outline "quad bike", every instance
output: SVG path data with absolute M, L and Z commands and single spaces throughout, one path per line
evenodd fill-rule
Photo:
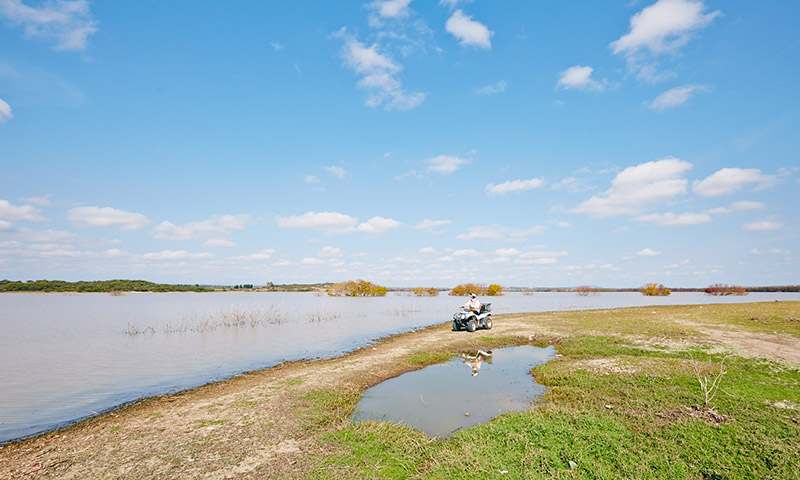
M 492 329 L 491 307 L 491 303 L 488 303 L 481 306 L 480 312 L 472 311 L 462 307 L 461 311 L 457 312 L 453 315 L 453 331 L 457 331 L 465 329 L 469 332 L 474 332 L 477 328 Z

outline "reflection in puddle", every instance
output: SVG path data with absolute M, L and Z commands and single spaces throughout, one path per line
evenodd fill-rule
M 487 422 L 501 413 L 512 411 L 523 411 L 529 409 L 534 401 L 544 393 L 545 388 L 534 381 L 529 372 L 532 367 L 545 363 L 556 356 L 554 347 L 540 348 L 529 346 L 499 349 L 490 352 L 479 351 L 474 355 L 462 355 L 442 364 L 435 365 L 388 380 L 367 390 L 352 417 L 356 422 L 371 420 L 397 422 L 420 430 L 431 436 L 447 436 L 460 429 Z M 469 370 L 463 368 L 465 363 Z

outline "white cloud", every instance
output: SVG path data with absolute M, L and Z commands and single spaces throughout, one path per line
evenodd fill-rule
M 452 155 L 446 155 L 442 154 L 424 161 L 428 166 L 426 170 L 444 174 L 450 174 L 461 168 L 462 166 L 470 163 L 469 159 L 459 157 Z
M 347 172 L 344 168 L 336 166 L 323 166 L 322 168 L 328 172 L 331 175 L 337 178 L 342 179 L 346 176 Z
M 499 248 L 495 250 L 495 254 L 500 256 L 507 257 L 514 256 L 519 254 L 519 251 L 515 248 Z
M 434 220 L 424 219 L 413 228 L 420 229 L 427 229 L 431 230 L 452 223 L 452 220 Z
M 658 256 L 662 254 L 664 252 L 654 250 L 649 248 L 645 248 L 637 252 L 636 251 L 636 256 Z
M 722 14 L 719 10 L 704 15 L 705 6 L 702 1 L 684 0 L 659 0 L 654 4 L 647 7 L 631 17 L 629 32 L 610 44 L 616 54 L 623 53 L 627 55 L 632 55 L 644 49 L 655 55 L 675 50 L 683 46 L 689 41 L 691 32 L 705 27 L 718 16 Z
M 686 171 L 692 168 L 691 164 L 672 157 L 660 160 L 648 162 L 627 168 L 618 174 L 612 182 L 612 187 L 602 195 L 597 195 L 584 202 L 571 211 L 575 213 L 585 213 L 597 218 L 614 216 L 626 214 L 633 215 L 641 213 L 647 205 L 668 200 L 678 195 L 686 193 L 687 180 L 679 177 Z
M 696 225 L 711 222 L 711 217 L 706 213 L 684 213 L 677 215 L 670 212 L 662 214 L 657 214 L 641 215 L 635 219 L 641 222 L 652 223 L 661 226 L 683 226 Z
M 410 4 L 411 0 L 385 0 L 381 1 L 375 1 L 369 6 L 376 10 L 381 17 L 388 18 L 403 18 L 408 17 L 409 13 L 408 5 Z
M 339 257 L 343 256 L 341 248 L 334 247 L 330 246 L 325 246 L 317 252 L 320 257 Z
M 582 90 L 591 91 L 601 91 L 605 88 L 602 84 L 592 79 L 591 75 L 593 71 L 593 67 L 577 65 L 560 72 L 560 78 L 557 84 L 557 88 Z
M 760 209 L 765 208 L 765 204 L 760 202 L 748 201 L 737 201 L 732 203 L 730 207 L 720 207 L 707 210 L 706 213 L 713 214 L 727 214 L 732 212 L 741 211 Z
M 328 234 L 340 234 L 353 232 L 358 222 L 357 218 L 335 212 L 317 212 L 310 211 L 302 215 L 285 217 L 276 216 L 275 220 L 279 228 L 300 228 L 320 230 Z
M 88 36 L 96 32 L 96 24 L 89 9 L 89 2 L 85 0 L 60 0 L 56 2 L 49 2 L 45 5 L 38 7 L 31 7 L 23 4 L 21 0 L 0 0 L 0 14 L 11 22 L 24 28 L 26 36 L 52 39 L 56 40 L 56 50 L 83 50 L 86 46 Z
M 423 247 L 418 250 L 419 253 L 426 255 L 436 255 L 439 253 L 438 252 L 435 248 L 431 247 Z
M 305 183 L 312 184 L 319 183 L 319 178 L 316 176 L 312 175 L 308 175 L 304 177 L 304 179 Z
M 507 81 L 502 80 L 494 84 L 484 86 L 476 89 L 476 93 L 480 95 L 489 95 L 489 96 L 504 92 L 507 86 Z
M 760 169 L 723 168 L 701 181 L 696 181 L 692 184 L 694 193 L 704 196 L 718 196 L 732 193 L 740 189 L 749 184 L 755 184 L 755 190 L 760 190 L 771 187 L 777 183 L 776 176 L 763 174 Z
M 471 45 L 486 49 L 491 48 L 491 37 L 494 33 L 481 23 L 473 20 L 471 16 L 464 14 L 460 9 L 455 11 L 451 17 L 447 20 L 445 25 L 446 31 L 450 33 L 460 40 L 461 45 Z
M 516 238 L 524 238 L 533 235 L 538 235 L 542 234 L 546 231 L 546 227 L 539 225 L 526 229 L 522 230 L 515 230 L 510 232 L 511 237 Z
M 787 256 L 791 255 L 791 251 L 783 249 L 775 248 L 764 251 L 759 250 L 755 248 L 750 250 L 750 254 L 759 255 L 767 255 L 765 254 Z
M 572 227 L 570 223 L 565 221 L 549 220 L 547 223 L 563 228 L 567 228 Z
M 275 52 L 278 52 L 284 49 L 285 48 L 285 44 L 283 44 L 276 42 L 270 42 L 271 47 L 272 47 Z
M 452 256 L 456 257 L 459 256 L 474 256 L 478 255 L 478 251 L 473 249 L 460 249 L 460 250 L 453 251 Z
M 695 92 L 706 92 L 710 89 L 701 85 L 686 85 L 684 86 L 675 87 L 663 93 L 657 97 L 649 104 L 649 108 L 659 111 L 675 108 L 686 104 Z
M 241 231 L 246 227 L 250 219 L 249 215 L 228 215 L 216 216 L 201 222 L 193 222 L 180 226 L 175 225 L 168 221 L 165 221 L 153 228 L 153 235 L 155 238 L 172 240 L 186 240 L 195 239 L 201 236 L 207 236 L 223 234 L 224 235 L 228 234 L 232 231 Z
M 368 47 L 358 41 L 343 28 L 332 35 L 346 40 L 342 53 L 347 66 L 363 77 L 358 81 L 358 87 L 367 90 L 369 94 L 365 104 L 370 107 L 374 107 L 384 104 L 385 110 L 409 110 L 421 104 L 426 95 L 422 93 L 406 93 L 397 75 L 403 67 L 388 57 L 378 52 L 378 44 Z
M 299 262 L 303 265 L 321 265 L 325 264 L 325 261 L 317 258 L 307 257 L 303 259 Z
M 376 216 L 365 222 L 360 224 L 357 229 L 361 232 L 373 234 L 381 234 L 400 227 L 402 223 L 396 220 Z
M 456 238 L 464 240 L 487 239 L 496 239 L 501 237 L 502 233 L 502 228 L 495 226 L 478 226 L 470 228 L 469 233 L 457 235 Z
M 93 227 L 108 227 L 126 231 L 141 229 L 151 222 L 142 214 L 128 212 L 109 207 L 79 207 L 71 209 L 67 213 L 66 218 L 71 221 Z
M 31 222 L 39 222 L 47 220 L 39 214 L 39 209 L 30 205 L 16 205 L 12 204 L 6 200 L 0 200 L 0 220 L 7 222 L 26 221 Z
M 531 178 L 533 179 L 524 180 L 516 179 L 518 180 L 509 181 L 496 185 L 489 183 L 485 188 L 489 195 L 504 195 L 511 192 L 520 192 L 537 188 L 544 184 L 543 179 L 539 178 Z
M 239 246 L 234 242 L 227 239 L 209 239 L 203 243 L 203 246 L 207 248 L 226 248 Z
M 0 123 L 5 123 L 9 120 L 13 118 L 12 110 L 10 105 L 2 99 L 0 97 Z
M 50 199 L 54 194 L 49 194 L 40 197 L 36 197 L 20 198 L 23 202 L 43 207 L 49 206 L 53 203 Z
M 141 256 L 144 258 L 150 260 L 193 260 L 214 258 L 212 254 L 206 252 L 196 253 L 191 253 L 185 250 L 165 250 L 155 253 L 148 253 Z
M 263 249 L 252 253 L 252 254 L 248 255 L 249 259 L 257 261 L 262 260 L 266 260 L 271 258 L 275 251 L 274 249 Z
M 784 224 L 777 222 L 769 220 L 764 220 L 762 221 L 754 222 L 743 225 L 743 229 L 750 231 L 767 231 L 778 230 L 784 227 Z

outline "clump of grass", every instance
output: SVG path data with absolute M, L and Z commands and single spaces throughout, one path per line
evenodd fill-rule
M 421 352 L 412 355 L 409 359 L 410 363 L 420 366 L 425 366 L 437 364 L 445 362 L 452 358 L 451 354 L 443 352 Z
M 385 309 L 382 313 L 385 315 L 406 316 L 418 313 L 421 311 L 421 307 L 418 305 L 403 305 L 401 306 L 393 306 L 395 307 Z
M 309 323 L 318 323 L 330 321 L 335 320 L 341 317 L 341 313 L 337 311 L 325 310 L 320 310 L 322 311 L 310 312 L 306 314 Z

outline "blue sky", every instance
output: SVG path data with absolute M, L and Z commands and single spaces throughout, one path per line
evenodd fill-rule
M 360 278 L 390 286 L 450 286 L 467 281 L 510 286 L 594 285 L 632 288 L 651 281 L 677 287 L 703 287 L 716 282 L 744 285 L 797 284 L 800 267 L 800 92 L 800 2 L 679 0 L 599 2 L 396 0 L 365 2 L 116 2 L 0 0 L 0 278 L 81 280 L 135 278 L 171 283 L 254 284 L 335 281 Z

